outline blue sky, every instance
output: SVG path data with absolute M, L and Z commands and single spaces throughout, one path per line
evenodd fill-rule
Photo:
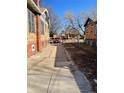
M 75 14 L 77 14 L 81 12 L 81 11 L 86 12 L 92 9 L 92 8 L 96 8 L 97 4 L 97 0 L 42 0 L 42 2 L 44 6 L 48 6 L 52 8 L 60 17 L 64 17 L 64 13 L 67 11 L 71 11 Z
M 64 20 L 64 15 L 67 11 L 71 11 L 73 14 L 77 15 L 81 12 L 86 12 L 86 13 L 91 10 L 95 8 L 96 10 L 97 6 L 97 0 L 41 0 L 43 6 L 51 7 L 60 18 L 62 21 L 63 24 Z

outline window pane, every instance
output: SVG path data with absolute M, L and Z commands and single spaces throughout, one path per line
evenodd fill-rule
M 29 32 L 35 32 L 35 28 L 34 19 L 34 15 L 29 9 L 28 12 L 28 16 L 29 28 Z
M 41 19 L 41 34 L 45 35 L 44 34 L 44 26 L 45 26 L 43 21 Z
M 30 21 L 31 15 L 29 9 L 28 12 L 28 20 L 29 28 L 29 32 L 31 32 L 31 19 Z
M 36 32 L 34 30 L 34 17 L 32 13 L 32 32 Z

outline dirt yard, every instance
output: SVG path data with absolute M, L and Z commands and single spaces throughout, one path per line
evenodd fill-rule
M 68 51 L 71 56 L 71 57 L 75 63 L 78 67 L 80 71 L 82 71 L 89 80 L 92 86 L 93 91 L 96 93 L 97 91 L 97 83 L 96 85 L 95 80 L 97 80 L 97 49 L 85 44 L 81 43 L 63 43 L 63 45 L 67 51 Z

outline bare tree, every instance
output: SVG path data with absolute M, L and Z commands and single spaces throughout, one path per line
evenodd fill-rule
M 76 22 L 75 18 L 76 19 L 73 13 L 69 11 L 68 10 L 65 14 L 65 20 L 67 21 L 67 25 L 72 27 L 72 28 L 77 30 L 78 29 L 75 22 Z
M 94 20 L 98 19 L 97 18 L 97 16 L 96 9 L 93 9 L 88 12 L 90 13 L 82 12 L 79 14 L 77 16 L 72 13 L 73 12 L 67 11 L 65 14 L 65 18 L 67 26 L 68 24 L 67 28 L 69 26 L 70 28 L 70 26 L 74 29 L 75 29 L 76 32 L 77 30 L 80 36 L 80 32 L 81 30 L 84 34 L 84 24 L 88 17 L 92 18 Z M 77 38 L 79 39 L 78 36 Z
M 79 14 L 76 18 L 77 28 L 83 32 L 84 32 L 83 27 L 83 20 L 81 16 Z
M 97 14 L 96 9 L 93 9 L 88 12 L 90 13 L 82 12 L 76 16 L 72 13 L 73 12 L 67 11 L 65 14 L 65 19 L 67 20 L 67 24 L 73 28 L 74 29 L 79 30 L 83 32 L 84 32 L 83 28 L 84 24 L 88 17 L 92 18 L 93 20 L 97 20 Z
M 65 19 L 67 20 L 67 24 L 73 28 L 74 29 L 78 31 L 80 30 L 80 31 L 84 32 L 83 27 L 83 22 L 82 24 L 83 21 L 81 16 L 80 15 L 76 16 L 71 12 L 70 13 L 69 11 L 65 13 Z
M 51 38 L 53 35 L 58 33 L 60 28 L 61 28 L 61 22 L 58 15 L 54 12 L 52 8 L 47 8 L 49 12 L 50 24 L 50 34 Z
M 76 30 L 78 34 L 77 35 L 77 39 L 79 43 L 79 38 L 80 32 L 79 34 L 79 29 L 81 26 L 80 22 L 77 18 L 73 13 L 68 11 L 68 12 L 65 13 L 65 18 L 67 22 L 69 29 L 71 27 L 75 32 Z M 82 30 L 83 30 L 83 29 L 82 28 Z
M 94 20 L 97 20 L 97 12 L 96 8 L 92 8 L 94 9 L 89 10 L 89 12 L 81 12 L 80 15 L 83 19 L 84 23 L 86 21 L 88 17 L 89 17 Z
M 97 13 L 96 9 L 92 9 L 90 13 L 90 16 L 93 20 L 97 20 Z

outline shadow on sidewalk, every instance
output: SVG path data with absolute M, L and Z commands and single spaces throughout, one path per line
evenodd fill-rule
M 54 66 L 57 67 L 65 69 L 69 69 L 72 74 L 77 85 L 80 91 L 80 93 L 91 93 L 91 87 L 89 82 L 83 73 L 80 72 L 74 64 L 73 66 L 71 59 L 69 58 L 68 57 L 62 45 L 60 44 L 55 44 L 56 47 L 57 45 L 56 57 L 55 58 L 55 62 Z

